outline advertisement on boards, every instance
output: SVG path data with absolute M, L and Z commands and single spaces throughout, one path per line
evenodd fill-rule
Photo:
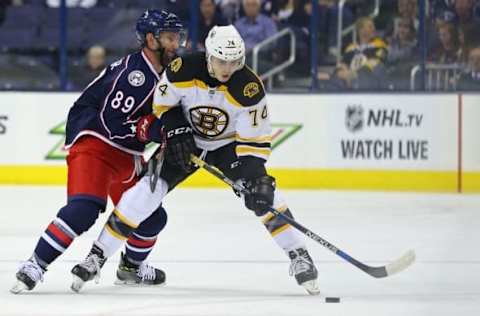
M 344 97 L 334 105 L 330 106 L 328 113 L 329 149 L 329 165 L 333 167 L 350 168 L 370 168 L 379 169 L 386 168 L 409 169 L 447 169 L 456 167 L 457 151 L 456 141 L 458 131 L 456 118 L 458 114 L 456 100 L 448 96 L 439 97 L 429 96 L 429 102 L 425 102 L 425 96 L 401 96 L 397 98 L 377 96 L 366 96 L 362 95 L 355 97 Z

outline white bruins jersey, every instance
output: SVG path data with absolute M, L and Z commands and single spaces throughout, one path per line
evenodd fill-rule
M 205 53 L 196 53 L 180 57 L 172 61 L 163 74 L 155 90 L 153 104 L 153 112 L 159 119 L 165 111 L 175 106 L 182 106 L 184 114 L 194 131 L 195 139 L 197 147 L 210 151 L 236 141 L 236 150 L 237 156 L 253 156 L 267 160 L 270 153 L 271 133 L 267 103 L 264 88 L 259 78 L 246 66 L 232 75 L 228 82 L 222 83 L 208 75 Z

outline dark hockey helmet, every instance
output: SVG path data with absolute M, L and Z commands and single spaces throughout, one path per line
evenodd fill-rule
M 186 40 L 186 32 L 182 22 L 177 15 L 163 10 L 147 9 L 137 21 L 136 26 L 136 35 L 138 40 L 142 46 L 146 44 L 146 34 L 151 33 L 158 38 L 161 32 L 178 32 L 181 36 L 181 40 L 180 42 L 182 46 Z

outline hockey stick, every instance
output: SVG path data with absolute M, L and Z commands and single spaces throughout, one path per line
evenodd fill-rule
M 269 206 L 268 210 L 275 215 L 282 218 L 289 224 L 307 236 L 350 263 L 366 273 L 376 278 L 383 278 L 402 271 L 411 265 L 415 260 L 415 254 L 414 250 L 409 250 L 402 256 L 396 260 L 384 266 L 376 267 L 369 266 L 355 259 L 326 240 L 319 236 L 288 216 Z M 244 194 L 249 194 L 248 190 L 238 183 L 235 182 L 223 174 L 220 170 L 215 167 L 210 165 L 201 159 L 193 155 L 192 154 L 191 161 L 199 167 L 204 169 L 227 184 L 234 189 Z

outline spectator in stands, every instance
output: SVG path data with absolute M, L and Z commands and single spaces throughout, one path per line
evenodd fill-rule
M 460 50 L 459 55 L 459 62 L 465 65 L 468 63 L 470 48 L 480 45 L 480 39 L 478 35 L 478 30 L 472 25 L 461 25 L 458 30 Z
M 199 17 L 198 36 L 197 49 L 202 50 L 204 49 L 204 45 L 205 39 L 208 33 L 213 26 L 217 25 L 222 26 L 227 24 L 221 13 L 217 8 L 214 0 L 201 0 L 199 5 L 200 13 Z
M 69 7 L 76 7 L 89 8 L 93 7 L 97 4 L 97 0 L 66 0 L 66 6 Z M 56 8 L 60 7 L 61 1 L 62 0 L 46 0 L 46 3 L 47 7 Z
M 318 17 L 320 25 L 318 25 L 319 31 L 321 38 L 322 42 L 324 41 L 328 50 L 331 54 L 336 55 L 337 51 L 337 43 L 338 21 L 339 10 L 338 9 L 338 0 L 319 0 L 319 6 Z M 349 4 L 345 4 L 343 8 L 342 20 L 343 28 L 347 27 L 354 23 L 354 19 L 353 14 L 350 8 Z
M 8 6 L 11 5 L 11 0 L 0 0 L 0 25 L 2 24 L 5 18 L 5 13 Z
M 239 18 L 240 14 L 241 4 L 241 0 L 220 0 L 216 2 L 219 7 L 221 12 L 222 12 L 222 16 L 226 19 L 229 24 L 232 24 Z
M 409 87 L 410 72 L 413 65 L 417 63 L 417 46 L 416 33 L 413 21 L 408 18 L 401 18 L 398 22 L 396 35 L 389 41 L 387 61 L 387 71 L 394 84 L 394 88 L 397 90 L 407 90 Z
M 358 36 L 358 43 L 353 43 L 347 46 L 343 55 L 342 63 L 337 68 L 332 79 L 333 81 L 342 83 L 344 88 L 352 88 L 356 90 L 375 90 L 387 88 L 388 84 L 386 79 L 385 64 L 387 56 L 387 45 L 383 40 L 376 36 L 376 29 L 372 18 L 366 17 L 362 17 L 356 21 L 356 29 Z
M 189 0 L 165 0 L 165 8 L 167 11 L 175 13 L 181 20 L 188 21 L 190 18 L 190 9 L 191 1 Z M 156 0 L 152 0 L 152 5 L 154 6 L 158 6 L 160 1 Z
M 446 23 L 440 25 L 438 29 L 438 35 L 440 42 L 438 46 L 433 50 L 428 59 L 430 61 L 435 63 L 450 64 L 459 62 L 460 58 L 460 47 L 458 31 L 454 24 L 450 23 Z
M 273 35 L 277 32 L 277 27 L 273 19 L 260 13 L 261 4 L 261 0 L 243 0 L 243 8 L 245 12 L 245 16 L 236 21 L 234 25 L 244 40 L 247 52 L 252 50 L 255 45 Z
M 474 24 L 478 26 L 480 19 L 480 15 L 479 17 L 480 12 L 478 12 L 480 4 L 475 2 L 475 0 L 455 0 L 454 4 L 454 8 L 456 13 L 458 17 L 459 22 L 461 25 L 470 24 Z
M 398 0 L 397 4 L 397 11 L 390 23 L 388 25 L 385 31 L 385 38 L 389 41 L 394 37 L 396 37 L 399 30 L 399 26 L 401 19 L 405 19 L 412 20 L 415 31 L 419 29 L 418 28 L 419 22 L 417 16 L 417 5 L 416 0 Z
M 294 5 L 295 0 L 262 0 L 261 12 L 270 17 L 278 24 L 286 21 L 293 11 Z
M 294 11 L 295 5 L 296 0 L 282 0 L 284 1 L 279 1 L 277 14 L 272 16 L 272 17 L 276 23 L 280 25 L 289 23 L 288 22 L 288 20 L 292 15 Z
M 398 20 L 397 30 L 395 35 L 389 41 L 387 62 L 390 64 L 404 64 L 405 61 L 410 62 L 416 58 L 416 46 L 417 48 L 416 32 L 414 22 L 408 18 L 402 18 Z
M 454 12 L 454 5 L 455 1 L 453 0 L 430 0 L 430 16 L 435 18 L 436 17 L 440 14 L 445 11 Z
M 299 69 L 303 72 L 309 70 L 309 64 L 305 63 L 305 61 L 310 59 L 310 21 L 312 13 L 312 6 L 310 0 L 300 0 L 295 2 L 292 14 L 288 20 L 288 24 L 292 27 L 296 37 L 296 56 L 295 68 Z
M 106 52 L 105 48 L 99 45 L 94 45 L 88 49 L 86 56 L 86 60 L 83 64 L 78 67 L 73 67 L 71 70 L 71 90 L 80 90 L 85 88 L 93 79 L 99 75 L 102 70 L 106 67 Z
M 5 14 L 8 6 L 20 6 L 24 5 L 23 0 L 0 0 L 0 25 L 2 24 L 5 18 Z
M 461 90 L 480 91 L 480 46 L 477 46 L 469 51 L 469 61 L 467 70 L 461 75 L 458 81 L 457 85 L 457 89 Z

